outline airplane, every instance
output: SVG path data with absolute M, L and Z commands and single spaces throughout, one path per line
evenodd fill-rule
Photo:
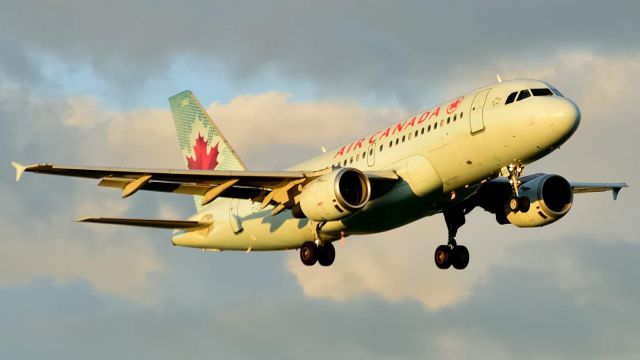
M 332 266 L 336 255 L 332 242 L 353 235 L 371 234 L 391 230 L 425 217 L 442 213 L 448 230 L 448 243 L 437 246 L 433 258 L 439 269 L 465 269 L 469 262 L 469 250 L 456 242 L 457 231 L 465 222 L 465 215 L 479 207 L 494 215 L 497 222 L 524 228 L 546 226 L 562 218 L 572 208 L 574 193 L 612 191 L 614 201 L 626 183 L 571 182 L 556 174 L 523 175 L 523 167 L 555 151 L 572 136 L 580 124 L 581 114 L 577 105 L 545 81 L 527 79 L 495 82 L 425 110 L 283 171 L 249 171 L 191 91 L 187 90 L 168 98 L 180 146 L 188 169 L 147 169 L 69 166 L 38 164 L 26 166 L 13 162 L 17 182 L 25 172 L 98 179 L 98 185 L 120 189 L 122 198 L 126 198 L 141 190 L 193 195 L 197 212 L 186 220 L 90 217 L 77 220 L 82 222 L 172 229 L 172 245 L 212 251 L 258 251 L 298 249 L 303 265 Z

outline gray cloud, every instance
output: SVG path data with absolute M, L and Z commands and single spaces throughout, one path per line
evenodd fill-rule
M 5 1 L 0 19 L 0 32 L 15 44 L 53 54 L 71 63 L 86 61 L 101 75 L 130 88 L 131 80 L 162 75 L 177 56 L 204 58 L 223 62 L 237 80 L 252 78 L 268 70 L 275 70 L 289 79 L 306 80 L 332 94 L 346 93 L 363 97 L 394 96 L 403 100 L 415 101 L 446 81 L 441 74 L 449 74 L 473 61 L 476 67 L 494 68 L 501 57 L 516 53 L 539 57 L 547 56 L 558 48 L 592 48 L 610 52 L 624 52 L 639 45 L 639 26 L 635 17 L 640 9 L 636 1 L 621 1 L 611 5 L 596 1 L 576 2 L 567 1 L 519 2 L 497 0 L 481 3 L 469 1 L 432 4 L 418 1 L 392 3 L 385 1 L 305 2 L 283 0 L 269 3 L 252 3 L 229 1 L 181 3 L 171 2 L 115 1 L 111 2 L 91 1 L 75 2 Z
M 627 181 L 633 186 L 639 182 L 633 85 L 639 81 L 637 3 L 633 2 L 471 2 L 441 4 L 373 2 L 307 3 L 288 1 L 252 4 L 233 2 L 58 2 L 3 1 L 0 24 L 0 161 L 5 166 L 0 182 L 3 259 L 0 268 L 0 358 L 166 358 L 191 357 L 252 358 L 464 358 L 485 356 L 489 358 L 636 358 L 637 352 L 639 291 L 634 285 L 640 236 L 635 225 L 638 191 L 628 188 L 614 204 L 608 194 L 579 196 L 569 216 L 548 228 L 527 230 L 498 225 L 482 211 L 473 212 L 459 238 L 472 249 L 472 264 L 466 272 L 446 273 L 431 271 L 432 250 L 446 235 L 441 217 L 418 222 L 401 230 L 348 240 L 331 272 L 362 261 L 389 274 L 387 283 L 360 291 L 359 276 L 339 278 L 359 294 L 338 301 L 308 298 L 304 282 L 287 265 L 294 253 L 206 253 L 169 246 L 167 233 L 147 230 L 85 227 L 70 222 L 76 215 L 107 211 L 134 216 L 188 215 L 191 199 L 140 194 L 120 208 L 117 194 L 84 182 L 33 176 L 15 185 L 9 160 L 45 160 L 68 163 L 179 166 L 180 160 L 166 112 L 145 109 L 117 114 L 89 98 L 52 98 L 43 94 L 43 56 L 57 58 L 68 72 L 87 65 L 123 96 L 136 96 L 143 79 L 164 82 L 165 72 L 190 73 L 189 63 L 223 63 L 234 83 L 250 82 L 271 71 L 277 81 L 294 81 L 320 98 L 349 95 L 350 99 L 400 101 L 411 107 L 423 106 L 493 80 L 494 74 L 543 78 L 556 84 L 583 108 L 583 122 L 577 134 L 559 151 L 527 170 L 556 172 L 576 180 Z M 240 139 L 237 150 L 258 166 L 288 165 L 288 152 L 300 157 L 333 140 L 327 131 L 316 144 L 300 146 L 276 137 L 268 149 Z M 437 310 L 424 310 L 425 297 L 457 287 L 465 290 Z M 329 282 L 318 289 L 331 299 L 338 286 Z M 356 128 L 346 127 L 341 139 L 359 135 L 363 122 Z M 148 146 L 135 142 L 138 134 L 154 133 Z M 242 134 L 232 124 L 219 119 L 224 132 Z M 364 117 L 377 125 L 382 115 L 370 110 Z M 408 283 L 394 294 L 385 287 Z M 320 280 L 332 274 L 317 272 L 310 277 Z M 185 68 L 170 67 L 177 57 Z M 290 112 L 289 102 L 276 111 Z M 216 99 L 201 99 L 205 105 Z
M 145 357 L 167 359 L 179 356 L 197 357 L 246 358 L 310 359 L 367 357 L 377 359 L 452 359 L 482 354 L 482 358 L 558 359 L 563 358 L 597 359 L 602 358 L 633 359 L 640 350 L 636 341 L 640 328 L 634 316 L 640 295 L 637 287 L 629 286 L 640 269 L 634 257 L 640 250 L 639 244 L 622 242 L 607 244 L 589 239 L 564 239 L 550 252 L 547 244 L 532 244 L 515 249 L 509 254 L 514 263 L 492 269 L 484 281 L 477 285 L 468 301 L 438 312 L 426 311 L 414 302 L 385 303 L 371 298 L 341 304 L 306 300 L 295 292 L 277 293 L 261 288 L 228 295 L 225 304 L 206 300 L 201 304 L 158 303 L 150 308 L 97 295 L 81 283 L 57 287 L 42 279 L 27 287 L 0 290 L 0 304 L 5 315 L 0 326 L 0 346 L 6 358 L 36 358 L 45 355 L 50 359 L 91 357 L 96 359 Z M 568 262 L 585 271 L 585 282 L 579 286 L 569 286 L 563 281 L 566 271 L 552 265 Z M 516 259 L 543 259 L 546 266 L 536 267 Z M 194 278 L 205 280 L 207 273 L 193 273 Z M 609 261 L 602 254 L 614 255 L 616 262 Z

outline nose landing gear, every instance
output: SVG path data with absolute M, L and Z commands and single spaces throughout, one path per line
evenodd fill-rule
M 512 196 L 508 204 L 509 210 L 513 212 L 527 212 L 530 206 L 530 202 L 528 198 L 519 196 L 519 188 L 520 182 L 518 179 L 522 174 L 524 170 L 524 165 L 518 162 L 518 163 L 511 164 L 503 169 L 502 172 L 509 178 L 509 183 L 512 187 Z

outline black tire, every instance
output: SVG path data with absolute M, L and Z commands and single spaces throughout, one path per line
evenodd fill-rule
M 441 269 L 448 269 L 451 265 L 451 248 L 447 245 L 441 245 L 436 248 L 436 250 L 434 255 L 434 259 L 437 267 Z
M 304 265 L 308 266 L 312 266 L 317 262 L 318 254 L 318 248 L 314 242 L 305 242 L 301 247 L 299 251 L 301 260 Z
M 318 247 L 318 263 L 323 266 L 328 266 L 332 265 L 335 259 L 335 248 L 332 243 L 327 242 L 323 245 Z
M 455 269 L 461 270 L 466 268 L 469 262 L 469 253 L 468 249 L 464 246 L 457 246 L 451 250 L 451 260 L 452 264 Z
M 508 207 L 511 212 L 518 212 L 520 208 L 520 203 L 519 198 L 518 198 L 514 196 L 512 197 L 511 197 L 508 203 Z
M 529 210 L 530 206 L 530 200 L 526 197 L 512 197 L 509 201 L 508 208 L 513 212 L 526 212 Z

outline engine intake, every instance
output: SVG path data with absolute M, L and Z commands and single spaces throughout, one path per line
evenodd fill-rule
M 322 176 L 312 181 L 303 188 L 300 195 L 299 208 L 294 209 L 294 215 L 298 217 L 305 217 L 317 221 L 324 221 L 339 220 L 347 217 L 360 210 L 366 205 L 370 198 L 371 192 L 371 188 L 369 180 L 361 171 L 353 168 L 342 168 Z
M 505 212 L 507 220 L 512 224 L 519 227 L 534 227 L 545 226 L 558 220 L 568 213 L 572 205 L 573 199 L 573 194 L 571 186 L 567 180 L 558 175 L 547 174 L 535 178 L 519 186 L 519 195 L 528 199 L 530 205 L 526 211 L 520 211 L 514 212 L 505 207 Z

